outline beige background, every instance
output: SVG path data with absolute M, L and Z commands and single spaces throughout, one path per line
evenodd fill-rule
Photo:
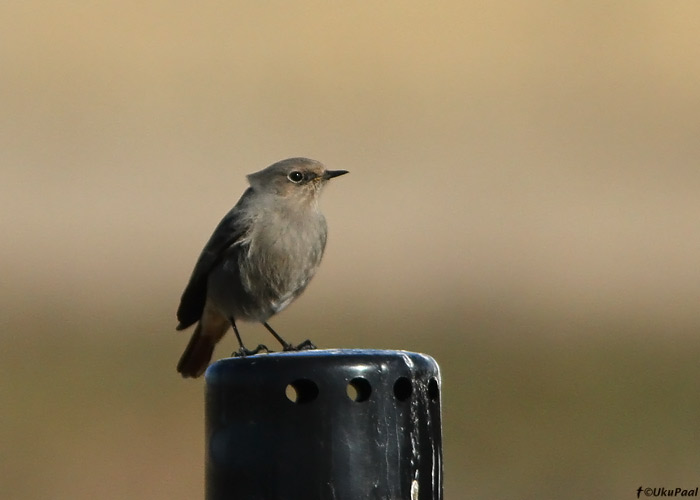
M 700 9 L 698 2 L 613 1 L 609 2 L 147 2 L 4 2 L 0 7 L 0 261 L 2 267 L 0 351 L 0 496 L 10 499 L 83 498 L 201 499 L 203 488 L 202 381 L 182 381 L 173 368 L 189 334 L 174 332 L 176 304 L 197 256 L 216 223 L 245 190 L 245 175 L 284 157 L 304 155 L 352 172 L 329 186 L 322 201 L 331 230 L 324 265 L 306 294 L 272 323 L 292 341 L 312 337 L 322 347 L 402 348 L 432 354 L 442 365 L 447 498 L 632 498 L 639 486 L 698 487 L 700 458 L 700 341 Z M 261 326 L 243 325 L 250 345 L 269 340 Z M 236 343 L 229 337 L 215 355 L 226 356 Z

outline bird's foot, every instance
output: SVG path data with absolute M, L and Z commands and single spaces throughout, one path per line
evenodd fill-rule
M 286 351 L 292 351 L 313 350 L 318 348 L 311 340 L 307 339 L 301 343 L 296 346 L 290 345 L 285 346 L 283 350 Z
M 264 345 L 260 344 L 255 349 L 251 350 L 246 348 L 242 346 L 239 350 L 232 353 L 232 357 L 245 357 L 251 355 L 259 354 L 261 352 L 270 353 L 269 349 Z

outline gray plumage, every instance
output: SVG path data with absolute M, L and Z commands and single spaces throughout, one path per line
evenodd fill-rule
M 343 170 L 329 171 L 319 162 L 305 158 L 291 158 L 279 162 L 247 177 L 250 185 L 238 202 L 220 222 L 200 255 L 177 311 L 178 331 L 197 323 L 196 329 L 176 369 L 185 377 L 199 377 L 209 364 L 215 345 L 232 325 L 239 342 L 241 355 L 250 352 L 243 346 L 235 320 L 259 321 L 281 342 L 285 350 L 295 349 L 266 324 L 269 318 L 282 310 L 303 292 L 320 264 L 326 244 L 327 225 L 318 205 L 320 192 L 329 179 L 347 173 Z

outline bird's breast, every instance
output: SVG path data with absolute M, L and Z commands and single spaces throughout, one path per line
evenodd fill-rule
M 242 284 L 249 293 L 256 295 L 260 294 L 286 301 L 302 291 L 313 276 L 322 258 L 326 240 L 326 227 L 324 218 L 315 216 L 311 218 L 270 216 L 258 220 L 249 234 L 247 247 L 241 256 L 240 267 Z

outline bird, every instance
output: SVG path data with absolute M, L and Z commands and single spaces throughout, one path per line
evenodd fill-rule
M 231 326 L 240 347 L 233 355 L 244 356 L 268 350 L 263 344 L 251 351 L 244 346 L 237 324 L 238 320 L 260 322 L 281 345 L 284 351 L 316 348 L 309 339 L 295 347 L 283 339 L 268 323 L 269 318 L 283 310 L 303 292 L 319 267 L 326 246 L 327 223 L 319 208 L 319 197 L 328 180 L 349 173 L 345 170 L 328 170 L 320 161 L 298 157 L 285 159 L 247 176 L 249 186 L 236 204 L 222 219 L 201 252 L 181 299 L 177 312 L 178 325 L 175 330 L 183 330 L 196 323 L 195 329 L 177 365 L 177 370 L 184 378 L 201 376 L 209 365 L 216 345 Z

